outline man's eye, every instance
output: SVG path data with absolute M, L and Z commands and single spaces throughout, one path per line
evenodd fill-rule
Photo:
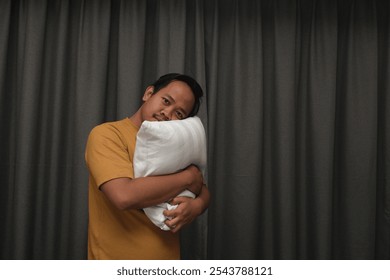
M 163 103 L 167 105 L 171 104 L 170 103 L 168 99 L 163 97 L 162 100 L 163 98 Z
M 184 116 L 179 110 L 176 114 L 178 118 L 179 119 L 183 119 L 184 117 Z

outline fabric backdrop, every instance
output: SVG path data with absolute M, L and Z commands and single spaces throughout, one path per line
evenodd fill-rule
M 86 259 L 88 209 L 87 200 L 87 171 L 84 161 L 84 148 L 89 131 L 97 124 L 130 116 L 139 107 L 144 89 L 159 76 L 168 72 L 181 72 L 194 76 L 206 90 L 200 115 L 206 127 L 208 140 L 208 183 L 212 196 L 210 208 L 203 216 L 182 232 L 183 257 L 189 259 L 390 259 L 390 56 L 390 1 L 356 0 L 264 0 L 260 1 L 160 0 L 83 0 L 0 0 L 0 224 L 1 259 Z

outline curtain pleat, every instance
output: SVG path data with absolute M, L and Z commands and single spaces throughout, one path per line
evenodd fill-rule
M 390 7 L 388 1 L 352 0 L 345 1 L 305 0 L 218 1 L 90 0 L 26 1 L 1 0 L 0 5 L 0 223 L 1 259 L 86 259 L 88 214 L 87 171 L 84 161 L 84 148 L 89 131 L 98 123 L 120 119 L 133 114 L 140 105 L 144 89 L 161 75 L 170 72 L 181 72 L 196 77 L 206 92 L 199 114 L 207 130 L 208 144 L 208 161 L 207 180 L 212 196 L 209 210 L 181 232 L 183 259 L 390 259 L 390 128 L 389 109 L 390 73 L 389 69 Z

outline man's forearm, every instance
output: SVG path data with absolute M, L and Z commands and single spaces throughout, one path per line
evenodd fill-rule
M 203 185 L 200 193 L 195 199 L 196 203 L 197 202 L 199 209 L 199 214 L 197 215 L 201 215 L 209 206 L 210 198 L 210 194 L 208 189 L 206 185 Z
M 188 178 L 184 172 L 175 174 L 137 178 L 134 179 L 129 182 L 129 187 L 131 190 L 131 194 L 132 198 L 129 203 L 131 208 L 142 208 L 156 205 L 160 203 L 165 202 L 171 199 L 176 196 L 185 189 L 190 183 L 190 179 L 186 179 Z
M 122 178 L 114 179 L 105 183 L 100 188 L 116 207 L 123 209 L 139 209 L 155 205 L 170 200 L 192 184 L 194 183 L 193 175 L 189 170 L 185 170 L 178 173 L 168 175 L 144 177 L 132 179 L 128 178 Z

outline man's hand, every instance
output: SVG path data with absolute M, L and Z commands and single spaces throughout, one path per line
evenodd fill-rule
M 178 232 L 182 227 L 190 223 L 197 217 L 203 213 L 209 206 L 210 194 L 208 189 L 206 185 L 202 185 L 201 193 L 194 199 L 186 197 L 175 197 L 170 203 L 173 205 L 178 205 L 177 209 L 171 210 L 166 210 L 162 213 L 167 217 L 171 217 L 165 221 L 166 225 L 172 229 L 170 230 L 174 233 Z
M 167 217 L 170 217 L 170 219 L 167 219 L 165 223 L 170 229 L 171 227 L 171 232 L 175 233 L 179 231 L 183 226 L 192 222 L 195 218 L 201 214 L 202 210 L 199 202 L 195 199 L 187 197 L 176 197 L 169 203 L 173 205 L 178 205 L 177 209 L 171 210 L 165 210 L 163 214 Z

